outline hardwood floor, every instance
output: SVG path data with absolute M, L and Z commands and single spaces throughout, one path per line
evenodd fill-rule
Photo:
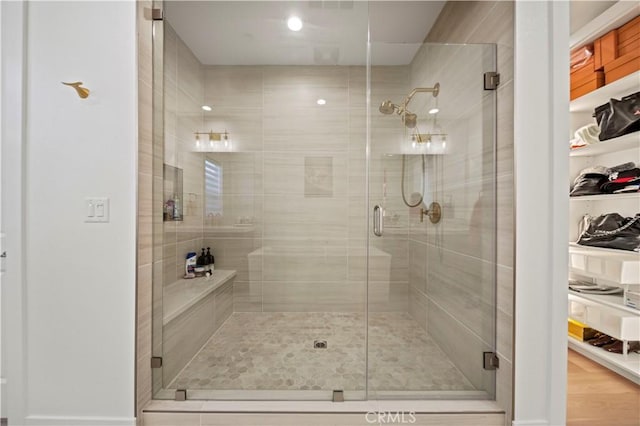
M 640 386 L 637 385 L 574 351 L 569 350 L 568 357 L 568 387 L 567 410 L 567 426 L 640 426 Z

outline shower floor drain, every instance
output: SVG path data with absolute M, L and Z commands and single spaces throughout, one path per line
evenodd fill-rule
M 327 341 L 325 340 L 315 340 L 314 343 L 314 348 L 317 349 L 326 349 L 327 347 Z

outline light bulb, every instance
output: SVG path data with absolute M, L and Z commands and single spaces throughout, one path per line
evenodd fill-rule
M 200 137 L 197 133 L 195 136 L 196 146 L 197 147 L 199 148 L 200 146 Z
M 428 111 L 429 114 L 435 114 L 439 112 L 439 108 L 433 108 Z
M 287 24 L 288 28 L 292 31 L 300 31 L 303 25 L 303 24 L 300 18 L 296 16 L 292 16 L 288 19 Z
M 320 105 L 324 105 L 326 104 L 326 100 L 321 98 L 317 100 L 317 104 Z

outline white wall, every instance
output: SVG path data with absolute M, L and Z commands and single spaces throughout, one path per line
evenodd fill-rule
M 134 424 L 134 358 L 136 183 L 136 118 L 137 90 L 135 2 L 121 2 L 30 2 L 27 7 L 27 129 L 25 166 L 26 174 L 26 324 L 27 424 Z M 88 196 L 103 196 L 111 198 L 111 222 L 104 224 L 84 223 L 84 198 Z M 62 85 L 62 81 L 83 81 L 91 91 L 89 99 L 81 100 L 73 89 Z
M 2 297 L 3 293 L 2 288 L 2 275 L 4 275 L 4 260 L 0 260 L 1 264 L 0 265 L 0 417 L 6 417 L 6 394 L 5 390 L 6 380 L 6 374 L 3 362 L 4 354 L 6 347 L 3 343 L 5 334 L 4 327 L 4 315 L 2 309 Z M 2 219 L 2 209 L 0 208 L 0 254 L 4 248 L 4 229 Z M 3 60 L 2 55 L 0 55 L 0 82 L 2 79 L 2 68 Z M 1 144 L 0 147 L 0 177 L 2 174 L 2 163 Z M 0 185 L 0 207 L 2 204 L 2 189 Z M 0 3 L 0 24 L 2 21 L 2 6 Z M 0 46 L 2 46 L 2 34 L 0 30 Z M 2 115 L 2 103 L 0 103 L 0 118 Z M 0 134 L 2 134 L 2 122 L 0 119 Z
M 516 235 L 515 304 L 514 425 L 541 426 L 559 426 L 565 424 L 566 411 L 567 337 L 567 298 L 568 254 L 567 243 L 569 206 L 566 183 L 568 179 L 568 146 L 566 139 L 569 129 L 569 76 L 569 6 L 568 2 L 517 1 L 515 5 L 515 77 L 514 98 Z
M 24 197 L 22 173 L 24 122 L 23 104 L 24 78 L 25 6 L 20 2 L 0 2 L 2 13 L 0 28 L 2 34 L 0 52 L 2 69 L 0 94 L 2 103 L 1 120 L 1 135 L 0 139 L 2 167 L 2 231 L 6 233 L 3 250 L 7 250 L 8 256 L 5 260 L 5 272 L 2 278 L 2 309 L 3 323 L 2 336 L 3 366 L 6 383 L 3 394 L 3 402 L 6 402 L 2 414 L 17 423 L 16 419 L 22 419 L 24 411 L 24 334 L 24 304 L 22 250 L 23 223 L 22 206 Z

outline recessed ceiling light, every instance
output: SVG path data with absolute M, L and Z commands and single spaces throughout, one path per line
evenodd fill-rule
M 207 105 L 203 105 L 201 108 L 205 111 L 212 111 L 212 107 L 211 107 Z
M 428 113 L 431 114 L 435 114 L 439 112 L 439 109 L 437 108 L 433 108 L 429 110 Z
M 321 98 L 317 100 L 317 104 L 320 105 L 324 105 L 326 104 L 326 100 Z
M 288 19 L 287 24 L 288 28 L 292 31 L 300 31 L 303 25 L 303 24 L 300 18 L 296 16 L 292 16 Z

